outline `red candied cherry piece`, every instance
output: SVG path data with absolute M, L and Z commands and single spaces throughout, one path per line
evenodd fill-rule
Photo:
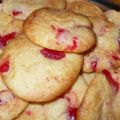
M 74 36 L 76 37 L 73 37 L 73 44 L 68 46 L 67 46 L 69 50 L 73 50 L 77 48 L 77 45 L 78 37 Z
M 12 11 L 13 16 L 18 16 L 16 15 L 22 14 L 22 11 L 14 10 L 13 9 L 13 13 Z
M 113 54 L 112 58 L 117 61 L 120 60 L 120 58 L 118 56 L 114 55 Z
M 6 61 L 0 65 L 0 72 L 3 73 L 8 71 L 9 69 L 9 61 Z
M 108 70 L 104 69 L 102 72 L 106 77 L 109 83 L 114 90 L 115 88 L 115 93 L 117 93 L 119 89 L 119 83 L 117 82 L 113 79 L 111 74 Z
M 78 108 L 74 108 L 68 107 L 67 111 L 68 113 L 68 120 L 77 120 L 77 114 Z
M 45 48 L 44 48 L 40 50 L 40 52 L 44 57 L 56 60 L 59 60 L 65 57 L 65 53 L 61 51 L 52 50 Z
M 0 35 L 0 47 L 2 48 L 6 46 L 8 42 L 9 41 L 14 38 L 15 38 L 16 34 L 16 32 L 13 32 L 11 33 L 1 37 Z
M 55 28 L 55 26 L 51 25 L 52 29 L 56 32 L 56 38 L 59 38 L 60 35 L 66 31 L 64 28 Z
M 33 115 L 32 114 L 32 112 L 30 111 L 25 111 L 25 114 L 29 116 Z
M 96 71 L 97 66 L 98 62 L 98 60 L 95 60 L 91 62 L 91 67 L 93 71 Z

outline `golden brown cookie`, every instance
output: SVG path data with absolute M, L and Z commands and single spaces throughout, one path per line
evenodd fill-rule
M 48 120 L 46 118 L 44 109 L 42 105 L 40 104 L 36 104 L 32 103 L 34 104 L 29 104 L 29 106 L 25 109 L 23 113 L 18 116 L 15 120 Z
M 65 8 L 66 4 L 66 1 L 64 0 L 34 0 L 36 1 L 32 0 L 3 0 L 3 3 L 2 10 L 8 14 L 15 17 L 17 19 L 25 20 L 33 11 L 39 8 L 47 7 L 58 8 L 56 9 L 61 9 Z
M 9 44 L 6 47 L 2 55 L 2 57 L 0 61 L 0 68 L 1 68 L 0 72 L 2 73 L 3 79 L 7 86 L 11 89 L 14 94 L 27 101 L 42 102 L 51 100 L 55 98 L 67 90 L 73 83 L 77 78 L 83 63 L 83 56 L 81 55 L 70 53 L 65 53 L 61 51 L 57 51 L 39 47 L 35 45 L 28 41 L 28 39 L 23 35 L 21 35 Z
M 79 1 L 68 2 L 67 7 L 66 9 L 76 12 L 76 13 L 80 13 L 86 16 L 91 17 L 98 17 L 106 19 L 106 18 L 102 10 L 96 5 L 90 2 L 86 1 L 78 0 Z
M 47 8 L 42 8 L 44 9 L 39 9 L 33 12 L 25 21 L 23 26 L 23 30 L 26 35 L 29 39 L 29 40 L 38 45 L 49 49 L 57 50 L 61 51 L 79 53 L 84 52 L 86 51 L 95 45 L 96 41 L 96 38 L 94 33 L 91 28 L 91 24 L 90 20 L 86 17 L 82 15 L 77 14 L 69 11 L 63 10 L 58 10 Z

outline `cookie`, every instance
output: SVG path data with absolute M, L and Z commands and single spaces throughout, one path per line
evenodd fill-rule
M 22 32 L 22 27 L 23 21 L 14 19 L 14 18 L 1 11 L 0 12 L 0 50 L 2 53 L 2 49 L 14 38 L 19 34 Z
M 115 24 L 103 19 L 97 18 L 90 18 L 93 24 L 93 29 L 96 34 L 97 38 L 97 44 L 95 48 L 94 48 L 90 51 L 86 53 L 85 53 L 83 69 L 84 72 L 91 72 L 93 71 L 100 72 L 104 69 L 114 69 L 120 66 L 119 55 L 120 57 L 119 50 L 119 45 L 120 47 L 119 40 L 119 30 L 117 26 Z
M 80 13 L 86 16 L 91 17 L 97 17 L 106 19 L 106 18 L 102 10 L 96 5 L 87 1 L 84 1 L 80 0 L 78 1 L 68 2 L 66 10 L 67 9 L 73 11 L 77 13 Z
M 112 108 L 114 112 L 114 114 L 116 118 L 115 120 L 119 120 L 120 118 L 120 113 L 119 115 L 120 111 L 120 106 L 119 108 L 120 104 L 120 87 L 119 89 L 120 83 L 120 71 L 118 70 L 104 70 L 103 72 L 107 79 L 109 83 L 114 94 L 114 98 L 111 104 L 112 104 Z
M 116 24 L 119 28 L 120 30 L 120 12 L 118 12 L 114 10 L 109 10 L 105 12 L 105 14 L 109 21 L 110 21 Z
M 85 92 L 87 89 L 87 85 L 82 77 L 82 75 L 80 75 L 77 80 L 67 93 L 66 93 L 63 95 L 59 97 L 55 100 L 45 103 L 41 104 L 30 104 L 26 110 L 16 119 L 19 120 L 27 120 L 25 119 L 33 120 L 34 117 L 34 120 L 60 120 L 75 119 L 76 117 L 77 110 L 80 103 L 81 103 L 82 99 L 84 96 Z
M 13 95 L 7 88 L 2 81 L 1 75 L 0 77 L 0 120 L 11 120 L 15 118 L 27 107 L 27 103 Z
M 22 114 L 19 115 L 21 116 L 19 116 L 14 120 L 46 120 L 45 112 L 43 106 L 40 104 L 36 104 L 32 103 L 34 104 L 28 104 L 30 105 L 26 108 Z
M 35 10 L 39 8 L 47 7 L 58 8 L 56 9 L 61 9 L 65 8 L 66 4 L 66 1 L 64 0 L 34 0 L 36 1 L 30 0 L 14 0 L 16 1 L 12 0 L 4 0 L 3 3 L 3 5 L 2 10 L 8 14 L 15 17 L 17 19 L 24 20 Z
M 107 83 L 106 77 L 102 74 L 98 74 L 92 81 L 89 86 L 84 97 L 82 102 L 79 107 L 78 116 L 77 120 L 100 120 L 98 119 L 104 120 L 108 119 L 113 120 L 115 120 L 114 113 L 113 113 L 111 104 L 110 104 L 113 99 L 113 97 L 111 89 L 108 82 Z
M 48 101 L 53 99 L 55 98 L 67 90 L 73 83 L 77 78 L 83 63 L 83 56 L 78 54 L 70 53 L 65 53 L 61 51 L 57 51 L 39 47 L 35 45 L 28 41 L 28 39 L 23 35 L 21 35 L 13 41 L 9 42 L 11 43 L 5 48 L 0 61 L 0 72 L 2 73 L 3 79 L 7 86 L 11 89 L 14 94 L 27 101 L 40 102 Z
M 91 28 L 91 24 L 90 20 L 86 17 L 82 15 L 77 14 L 69 11 L 63 10 L 58 10 L 47 8 L 42 8 L 44 9 L 39 9 L 33 12 L 25 21 L 23 25 L 23 30 L 26 35 L 31 41 L 39 46 L 41 46 L 50 49 L 61 51 L 79 53 L 84 52 L 86 51 L 95 45 L 96 41 L 96 38 L 94 33 Z

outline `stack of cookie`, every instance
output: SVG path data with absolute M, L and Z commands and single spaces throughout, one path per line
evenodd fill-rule
M 114 19 L 110 16 L 114 15 L 116 19 L 119 18 L 119 12 L 111 10 L 104 13 L 99 7 L 89 1 L 79 0 L 38 0 L 34 1 L 30 0 L 3 0 L 1 7 L 0 16 L 1 20 L 0 25 L 0 46 L 1 50 L 0 67 L 0 120 L 109 120 L 120 120 L 120 94 L 119 90 L 120 78 L 120 72 L 118 69 L 120 65 L 120 52 L 119 54 L 120 45 L 119 34 L 120 24 L 119 20 Z

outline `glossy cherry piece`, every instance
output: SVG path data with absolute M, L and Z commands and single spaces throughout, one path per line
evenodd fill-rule
M 108 70 L 104 69 L 102 72 L 106 77 L 108 81 L 112 88 L 115 88 L 115 92 L 117 93 L 119 89 L 119 83 L 117 82 L 113 79 L 111 74 Z
M 13 10 L 12 14 L 14 15 L 12 16 L 16 16 L 23 13 L 22 12 L 22 11 Z
M 65 57 L 65 53 L 61 51 L 52 50 L 45 48 L 44 48 L 40 50 L 40 53 L 45 57 L 50 59 L 59 60 Z
M 77 120 L 77 114 L 78 108 L 74 108 L 68 107 L 68 111 L 67 109 L 68 113 L 68 120 Z
M 8 42 L 14 38 L 15 38 L 16 34 L 16 32 L 11 32 L 13 33 L 10 33 L 6 35 L 1 37 L 0 35 L 0 47 L 2 48 L 6 46 Z
M 9 61 L 6 61 L 0 65 L 0 73 L 3 73 L 8 71 L 9 69 Z

